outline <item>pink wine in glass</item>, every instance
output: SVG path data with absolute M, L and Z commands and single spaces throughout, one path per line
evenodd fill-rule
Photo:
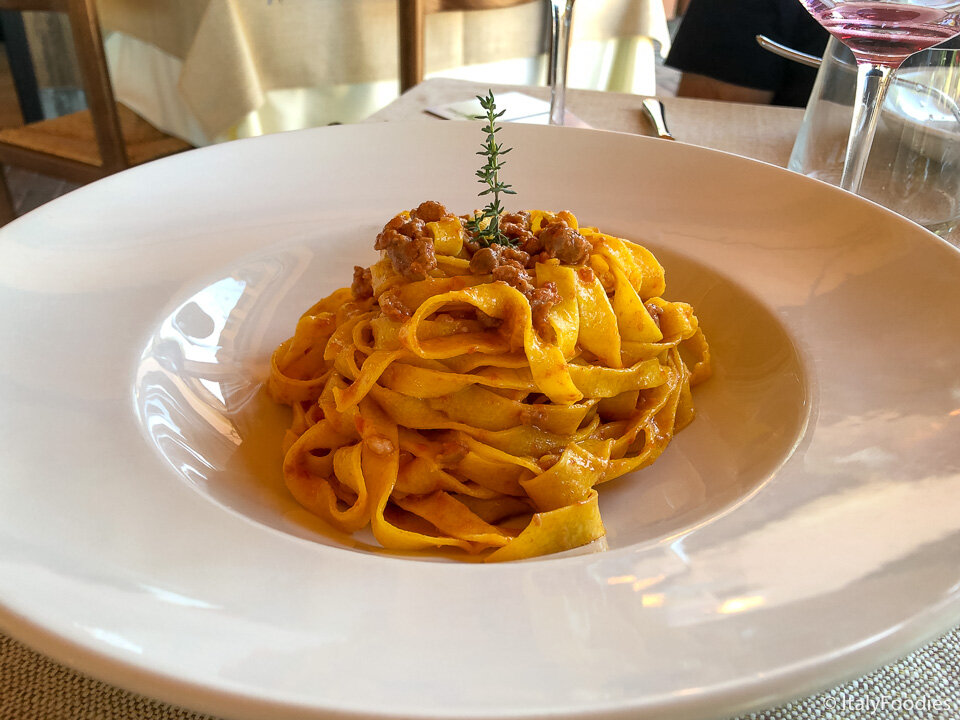
M 960 4 L 933 0 L 915 0 L 911 2 L 897 2 L 877 0 L 825 2 L 821 0 L 801 0 L 812 15 L 831 33 L 852 50 L 858 60 L 896 68 L 910 55 L 948 40 L 959 32 Z
M 840 186 L 852 192 L 859 192 L 883 101 L 893 73 L 910 55 L 943 42 L 960 33 L 960 0 L 800 0 L 813 17 L 836 38 L 853 51 L 857 64 L 857 85 L 852 122 Z

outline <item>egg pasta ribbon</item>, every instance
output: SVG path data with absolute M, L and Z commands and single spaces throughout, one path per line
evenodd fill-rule
M 501 227 L 516 240 L 513 248 L 480 246 L 465 220 L 452 215 L 437 203 L 426 203 L 391 220 L 376 240 L 382 258 L 369 268 L 356 268 L 353 287 L 338 289 L 302 314 L 292 334 L 272 354 L 267 389 L 274 399 L 293 408 L 284 443 L 283 477 L 292 497 L 338 532 L 353 534 L 366 529 L 383 548 L 401 551 L 449 549 L 492 562 L 521 559 L 574 549 L 605 536 L 601 513 L 602 484 L 650 465 L 694 415 L 690 387 L 710 376 L 710 350 L 691 306 L 665 300 L 665 271 L 646 247 L 581 226 L 570 212 L 533 211 L 501 216 Z

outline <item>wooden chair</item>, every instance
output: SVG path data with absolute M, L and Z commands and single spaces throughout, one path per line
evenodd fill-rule
M 159 131 L 126 107 L 116 103 L 110 81 L 95 0 L 0 0 L 0 10 L 62 12 L 68 17 L 88 105 L 87 110 L 14 128 L 0 129 L 0 226 L 15 218 L 14 205 L 2 171 L 2 165 L 8 164 L 79 183 L 93 181 L 137 164 L 188 149 L 190 144 Z
M 398 0 L 398 15 L 400 88 L 402 93 L 422 81 L 424 74 L 424 32 L 425 16 L 432 13 L 450 11 L 466 11 L 505 8 L 542 0 Z

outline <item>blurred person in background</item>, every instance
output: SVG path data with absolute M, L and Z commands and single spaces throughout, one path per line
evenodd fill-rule
M 682 72 L 677 96 L 763 104 L 770 104 L 802 107 L 806 105 L 816 76 L 816 69 L 777 56 L 757 45 L 756 35 L 761 34 L 799 51 L 822 56 L 829 34 L 809 14 L 797 0 L 689 0 L 665 64 Z

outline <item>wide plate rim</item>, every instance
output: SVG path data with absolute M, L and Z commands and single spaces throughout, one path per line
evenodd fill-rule
M 200 683 L 192 684 L 176 677 L 158 676 L 145 667 L 136 666 L 65 637 L 57 635 L 0 605 L 0 620 L 10 635 L 76 668 L 81 665 L 80 660 L 95 660 L 93 674 L 108 682 L 111 677 L 124 676 L 123 684 L 138 692 L 165 695 L 168 702 L 178 702 L 176 697 L 188 697 L 193 706 L 205 705 L 209 713 L 220 707 L 236 717 L 254 717 L 244 706 L 251 699 Z M 954 596 L 914 617 L 885 635 L 859 647 L 847 648 L 827 663 L 845 667 L 841 674 L 848 676 L 860 672 L 872 650 L 874 660 L 880 656 L 875 651 L 885 648 L 881 662 L 886 662 L 907 647 L 927 639 L 943 630 L 946 622 L 955 622 L 960 615 L 960 598 Z M 755 696 L 757 690 L 794 680 L 794 692 L 804 693 L 823 686 L 823 680 L 813 680 L 815 667 L 796 666 L 780 669 L 781 678 L 776 672 L 758 682 L 737 684 L 717 690 L 712 699 L 726 698 L 728 702 L 743 702 L 747 695 Z M 698 707 L 698 698 L 690 698 L 688 706 L 675 701 L 659 706 L 645 705 L 640 699 L 632 707 L 600 708 L 588 714 L 596 716 L 625 716 L 640 710 L 652 712 L 674 709 L 679 713 L 689 712 L 691 717 L 704 712 L 706 705 Z M 941 239 L 884 209 L 874 206 L 888 215 L 888 222 L 902 222 L 926 242 L 946 243 Z M 281 713 L 280 717 L 305 717 L 319 709 L 282 704 L 270 707 L 271 711 Z M 49 213 L 56 214 L 63 208 L 58 202 L 17 221 L 16 226 L 22 227 Z M 691 146 L 681 152 L 714 153 L 765 166 L 777 172 L 792 174 L 768 164 Z M 329 716 L 361 716 L 365 713 L 342 708 L 330 707 L 322 710 Z M 219 148 L 209 148 L 198 152 L 244 152 Z M 103 187 L 82 188 L 79 192 L 97 194 Z M 269 143 L 271 138 L 256 138 L 242 143 Z M 125 173 L 102 182 L 123 182 Z M 843 201 L 870 204 L 866 201 L 849 197 Z M 798 182 L 821 183 L 795 175 Z M 151 682 L 159 679 L 164 687 L 162 691 Z M 658 142 L 650 139 L 633 138 L 629 141 Z M 129 172 L 162 172 L 144 168 Z M 796 685 L 802 678 L 808 678 L 802 688 Z M 163 161 L 170 164 L 179 162 L 175 157 Z M 422 128 L 421 123 L 410 123 L 409 127 Z M 811 660 L 812 665 L 823 667 L 824 663 Z M 756 706 L 748 703 L 739 707 L 747 709 Z M 5 230 L 0 236 L 0 242 L 8 236 Z M 578 133 L 592 133 L 587 130 L 572 130 Z M 461 717 L 482 717 L 482 715 L 464 715 Z M 401 131 L 395 127 L 390 133 Z M 741 701 L 733 701 L 739 694 Z M 389 713 L 378 716 L 393 717 Z

